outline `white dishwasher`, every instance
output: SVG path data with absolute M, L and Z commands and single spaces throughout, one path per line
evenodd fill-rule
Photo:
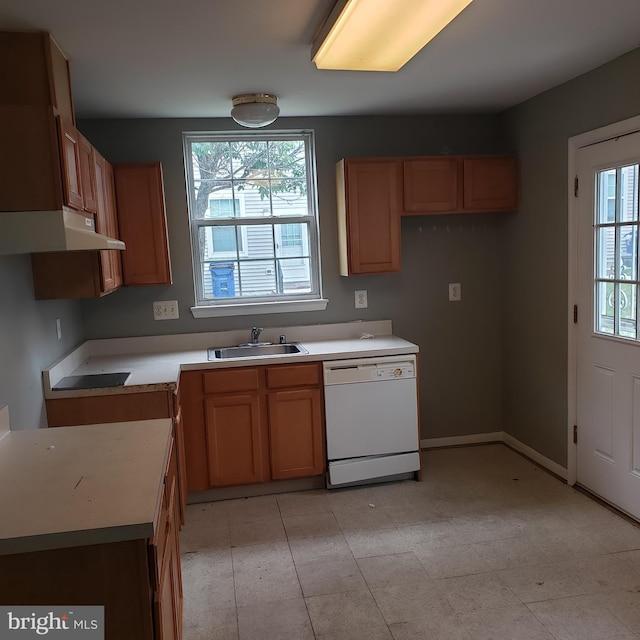
M 416 367 L 415 355 L 332 361 L 324 362 L 325 407 L 329 488 L 371 480 L 386 479 L 390 477 L 417 471 L 420 467 Z

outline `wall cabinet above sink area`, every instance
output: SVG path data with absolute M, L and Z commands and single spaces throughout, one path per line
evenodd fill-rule
M 340 276 L 396 272 L 400 270 L 400 216 L 505 212 L 517 211 L 518 205 L 517 167 L 515 158 L 507 156 L 423 156 L 398 158 L 345 158 L 336 165 L 339 257 Z

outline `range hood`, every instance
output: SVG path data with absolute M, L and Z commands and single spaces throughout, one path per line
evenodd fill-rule
M 125 242 L 96 233 L 93 220 L 64 208 L 60 210 L 46 211 L 34 211 L 0 212 L 0 255 L 68 251 L 78 251 L 110 249 L 121 250 L 125 249 Z

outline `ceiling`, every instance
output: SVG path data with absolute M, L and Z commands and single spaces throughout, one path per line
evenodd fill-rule
M 76 114 L 80 117 L 228 117 L 232 95 L 250 92 L 266 92 L 278 95 L 282 116 L 311 116 L 495 112 L 503 110 L 640 46 L 640 0 L 476 0 L 397 74 L 317 70 L 310 59 L 311 40 L 336 0 L 0 0 L 0 28 L 49 30 L 70 60 Z

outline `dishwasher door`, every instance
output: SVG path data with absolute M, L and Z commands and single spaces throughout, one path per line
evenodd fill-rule
M 379 456 L 419 451 L 417 392 L 415 370 L 415 357 L 399 357 L 326 362 L 324 366 L 325 386 L 325 406 L 327 445 L 328 461 L 369 456 Z

